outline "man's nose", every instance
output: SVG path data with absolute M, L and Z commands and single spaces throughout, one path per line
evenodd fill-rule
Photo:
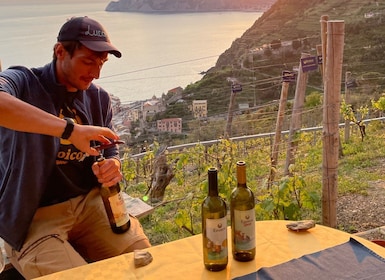
M 98 66 L 96 66 L 92 68 L 91 72 L 91 76 L 95 79 L 98 79 L 100 77 L 100 73 L 102 68 L 102 65 Z

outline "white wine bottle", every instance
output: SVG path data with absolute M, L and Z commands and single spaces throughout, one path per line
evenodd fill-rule
M 203 252 L 204 264 L 206 268 L 211 271 L 219 271 L 226 268 L 228 261 L 227 226 L 227 209 L 225 201 L 218 195 L 218 191 L 217 168 L 209 168 L 208 173 L 208 195 L 204 200 L 201 207 L 202 213 L 202 225 L 203 247 Z
M 125 205 L 124 199 L 122 196 L 120 187 L 119 183 L 115 184 L 115 185 L 107 187 L 102 185 L 100 189 L 100 193 L 109 221 L 111 228 L 114 233 L 123 233 L 130 229 L 130 218 Z M 98 164 L 101 165 L 104 163 L 104 157 L 100 157 L 98 160 Z
M 232 243 L 232 250 L 233 258 L 238 261 L 249 261 L 254 259 L 256 250 L 255 221 L 255 201 L 253 192 L 247 187 L 246 180 L 246 163 L 243 161 L 238 161 L 237 164 L 236 174 L 237 178 L 237 185 L 232 192 L 230 200 L 231 225 Z

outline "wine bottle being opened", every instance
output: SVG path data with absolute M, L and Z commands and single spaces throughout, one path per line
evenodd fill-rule
M 238 261 L 249 261 L 254 259 L 256 250 L 255 221 L 255 201 L 253 192 L 247 187 L 246 180 L 246 165 L 244 161 L 238 161 L 236 170 L 237 178 L 237 185 L 232 192 L 230 200 L 230 204 L 232 244 L 232 250 L 233 258 Z
M 201 207 L 202 213 L 202 226 L 203 248 L 203 256 L 205 268 L 211 271 L 219 271 L 226 268 L 228 261 L 227 219 L 227 209 L 225 201 L 218 195 L 218 191 L 217 168 L 210 168 L 208 171 L 208 195 L 204 200 Z
M 111 228 L 114 233 L 123 233 L 130 229 L 130 218 L 125 205 L 124 199 L 122 195 L 119 183 L 115 184 L 115 185 L 107 187 L 102 185 L 100 189 L 100 193 L 109 221 Z M 100 157 L 98 160 L 98 164 L 101 165 L 104 163 L 104 157 Z

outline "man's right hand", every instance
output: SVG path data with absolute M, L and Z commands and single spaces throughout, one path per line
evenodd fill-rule
M 116 140 L 120 138 L 111 130 L 109 128 L 96 126 L 74 124 L 74 129 L 71 135 L 68 140 L 77 148 L 81 151 L 93 156 L 97 156 L 101 153 L 89 145 L 92 140 L 97 141 L 103 143 L 108 143 L 111 141 L 108 139 Z

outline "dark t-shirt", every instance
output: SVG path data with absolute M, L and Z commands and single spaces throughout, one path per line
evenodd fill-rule
M 60 145 L 56 159 L 56 164 L 48 181 L 48 185 L 41 202 L 39 206 L 46 206 L 62 202 L 76 196 L 80 193 L 87 193 L 90 189 L 98 184 L 97 180 L 92 171 L 91 167 L 94 161 L 94 157 L 85 156 L 85 154 L 79 150 L 68 140 L 60 139 Z M 66 117 L 73 119 L 74 123 L 82 124 L 83 122 L 77 114 L 75 109 L 71 108 L 65 104 L 60 113 L 59 117 L 62 118 Z

